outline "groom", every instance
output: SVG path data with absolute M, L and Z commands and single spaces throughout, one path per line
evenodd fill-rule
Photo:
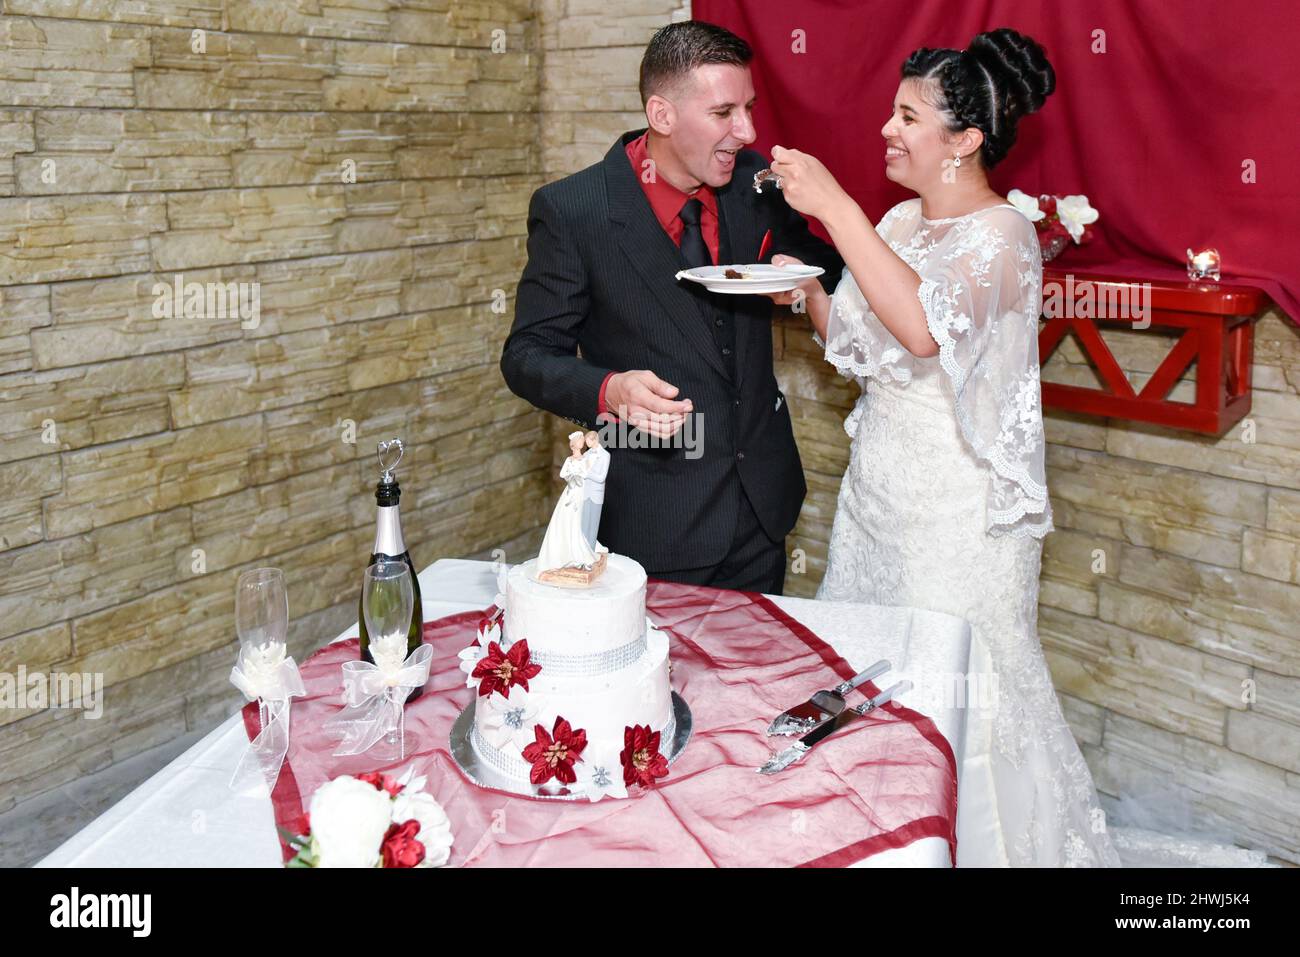
M 705 22 L 680 22 L 661 29 L 651 39 L 640 65 L 640 91 L 649 128 L 623 134 L 599 163 L 534 192 L 528 216 L 528 260 L 518 287 L 515 318 L 500 364 L 511 391 L 588 429 L 617 418 L 661 441 L 613 447 L 598 538 L 608 549 L 640 561 L 651 578 L 780 594 L 785 578 L 785 538 L 798 517 L 806 488 L 788 407 L 772 372 L 772 302 L 764 297 L 717 295 L 674 275 L 692 266 L 755 263 L 781 252 L 827 269 L 821 281 L 831 290 L 844 265 L 833 249 L 812 235 L 805 222 L 771 186 L 756 194 L 752 177 L 769 162 L 753 149 L 751 50 L 742 38 Z M 689 414 L 703 450 L 683 448 L 678 434 Z

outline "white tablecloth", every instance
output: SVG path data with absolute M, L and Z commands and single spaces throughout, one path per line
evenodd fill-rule
M 237 713 L 41 861 L 36 866 L 167 867 L 278 867 L 282 863 L 269 796 L 232 792 L 228 781 L 248 741 Z M 882 657 L 890 660 L 894 668 L 877 683 L 910 679 L 916 687 L 903 699 L 911 708 L 929 716 L 953 748 L 960 770 L 968 750 L 966 712 L 952 699 L 950 677 L 967 673 L 971 650 L 969 626 L 960 619 L 928 611 L 771 596 L 778 605 L 828 643 L 857 671 Z M 434 563 L 419 574 L 426 621 L 491 604 L 497 587 L 490 563 L 445 559 Z M 875 854 L 853 866 L 950 866 L 947 842 L 929 837 L 904 847 Z M 983 805 L 969 808 L 963 802 L 959 816 L 959 842 L 978 839 L 990 827 Z M 357 633 L 354 626 L 333 640 Z

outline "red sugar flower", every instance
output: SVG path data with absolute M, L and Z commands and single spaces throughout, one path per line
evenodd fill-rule
M 503 652 L 498 642 L 489 643 L 488 652 L 476 665 L 471 676 L 480 679 L 479 696 L 487 696 L 496 691 L 508 699 L 510 687 L 517 685 L 529 691 L 528 680 L 539 675 L 542 666 L 531 663 L 526 638 L 512 643 L 508 652 Z
M 581 760 L 580 754 L 588 744 L 585 729 L 573 730 L 569 722 L 562 717 L 557 716 L 552 733 L 548 734 L 541 724 L 535 724 L 536 741 L 523 748 L 523 758 L 533 764 L 529 780 L 535 785 L 544 783 L 553 777 L 563 784 L 572 784 L 577 780 L 573 767 L 574 763 Z
M 392 824 L 385 835 L 381 849 L 384 868 L 414 868 L 424 860 L 426 852 L 423 844 L 415 838 L 421 827 L 417 820 L 412 819 L 400 824 Z
M 625 728 L 625 746 L 620 756 L 624 772 L 624 784 L 630 786 L 635 783 L 645 787 L 651 787 L 657 778 L 665 777 L 669 773 L 667 759 L 659 750 L 661 736 L 660 732 L 652 732 L 649 726 L 636 725 Z

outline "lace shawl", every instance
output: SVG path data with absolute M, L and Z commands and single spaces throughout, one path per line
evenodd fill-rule
M 930 333 L 940 347 L 938 359 L 964 440 L 989 471 L 987 530 L 994 534 L 1043 536 L 1053 528 L 1046 484 L 1037 337 L 1041 310 L 1042 263 L 1034 226 L 1012 206 L 995 207 L 953 219 L 925 220 L 919 197 L 894 206 L 881 220 L 876 231 L 922 278 L 918 293 Z M 903 347 L 873 313 L 847 267 L 833 295 L 824 355 L 844 376 L 857 379 L 865 389 L 865 377 L 889 378 L 904 385 L 910 382 L 917 364 L 935 361 L 916 357 Z M 857 411 L 845 427 L 853 435 Z

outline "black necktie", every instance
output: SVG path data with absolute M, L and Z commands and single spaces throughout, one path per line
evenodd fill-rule
M 680 251 L 690 268 L 713 265 L 713 261 L 703 237 L 700 223 L 701 219 L 702 203 L 699 199 L 691 198 L 684 203 L 679 213 L 679 217 L 684 226 L 680 244 Z

